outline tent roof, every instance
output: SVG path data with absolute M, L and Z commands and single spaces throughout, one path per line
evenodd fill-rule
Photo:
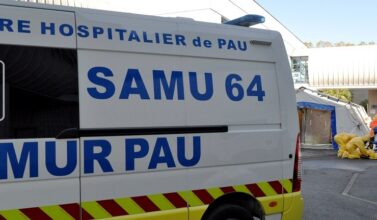
M 300 87 L 300 88 L 296 90 L 296 97 L 305 96 L 305 94 L 307 94 L 305 98 L 308 100 L 312 100 L 312 102 L 317 102 L 324 103 L 329 105 L 338 106 L 347 106 L 362 107 L 362 106 L 352 102 L 346 102 L 338 98 L 322 93 L 318 91 L 313 90 L 305 87 Z

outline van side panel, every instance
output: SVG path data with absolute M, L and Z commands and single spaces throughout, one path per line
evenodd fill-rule
M 253 45 L 249 42 L 252 40 L 270 42 L 274 41 L 275 36 L 266 30 L 252 29 L 230 25 L 217 24 L 178 19 L 113 12 L 80 9 L 76 9 L 77 35 L 77 44 L 80 49 L 100 50 L 109 51 L 141 53 L 196 57 L 204 57 L 222 59 L 274 62 L 277 58 L 273 52 L 273 47 Z
M 279 126 L 280 120 L 276 75 L 273 63 L 264 63 L 230 60 L 207 59 L 146 54 L 116 53 L 99 51 L 79 50 L 80 90 L 80 122 L 81 128 L 89 129 L 96 128 L 129 128 L 199 126 L 230 125 L 274 125 Z
M 292 194 L 293 159 L 288 158 L 294 151 L 298 129 L 293 86 L 282 38 L 277 32 L 224 25 L 138 15 L 82 9 L 72 9 L 45 6 L 48 10 L 37 9 L 25 3 L 25 7 L 1 6 L 0 39 L 1 44 L 77 49 L 79 80 L 79 99 L 73 94 L 58 99 L 79 103 L 80 126 L 62 133 L 74 136 L 69 139 L 44 138 L 0 140 L 1 174 L 7 178 L 0 179 L 0 218 L 11 219 L 27 219 L 27 215 L 57 219 L 70 216 L 76 219 L 99 219 L 120 216 L 131 219 L 163 219 L 186 218 L 195 212 L 198 219 L 207 206 L 220 197 L 233 192 L 246 193 L 257 198 L 265 207 L 272 198 L 279 202 L 275 208 L 264 208 L 266 215 L 286 211 L 286 216 L 298 216 L 300 211 L 289 207 L 290 202 L 300 204 L 300 195 Z
M 113 130 L 124 131 L 135 129 L 156 129 L 189 127 L 194 128 L 225 126 L 225 132 L 207 133 L 204 129 L 199 133 L 148 135 L 128 135 L 88 137 L 81 138 L 83 165 L 81 183 L 83 208 L 95 217 L 109 217 L 110 213 L 96 213 L 93 204 L 109 200 L 132 202 L 137 209 L 128 211 L 135 214 L 172 210 L 177 203 L 166 195 L 175 194 L 192 208 L 206 205 L 231 190 L 253 194 L 257 197 L 280 196 L 284 190 L 289 191 L 290 179 L 283 179 L 282 158 L 286 139 L 282 125 L 279 76 L 281 70 L 276 66 L 277 59 L 274 50 L 281 45 L 270 32 L 228 26 L 189 22 L 177 22 L 172 20 L 134 15 L 106 14 L 98 18 L 86 11 L 81 11 L 77 13 L 80 96 L 80 128 L 89 131 Z M 85 164 L 87 147 L 99 157 L 92 159 L 89 171 Z M 147 212 L 139 197 L 146 199 L 155 206 Z M 272 44 L 264 46 L 251 44 L 251 40 L 264 40 Z M 161 205 L 167 198 L 169 206 Z M 204 198 L 202 193 L 208 192 Z M 121 16 L 126 22 L 120 21 Z
M 1 44 L 19 45 L 38 46 L 60 48 L 76 48 L 76 37 L 74 12 L 70 12 L 22 7 L 8 6 L 0 6 L 1 15 L 0 22 L 1 26 L 0 33 L 0 40 Z

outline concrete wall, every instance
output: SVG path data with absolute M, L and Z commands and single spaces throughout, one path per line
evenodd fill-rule
M 352 92 L 352 102 L 359 104 L 365 100 L 366 99 L 368 99 L 368 89 L 353 89 L 349 90 Z

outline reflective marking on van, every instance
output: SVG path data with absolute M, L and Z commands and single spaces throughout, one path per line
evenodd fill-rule
M 81 209 L 78 203 L 27 208 L 0 211 L 0 219 L 18 220 L 23 219 L 37 220 L 44 219 L 61 219 L 64 215 L 64 219 L 80 219 L 79 213 L 82 212 L 82 220 L 103 218 L 129 215 L 160 211 L 166 211 L 180 208 L 201 206 L 210 204 L 216 199 L 228 193 L 237 192 L 245 193 L 257 198 L 265 198 L 270 196 L 274 196 L 292 192 L 292 179 L 284 179 L 268 182 L 262 182 L 250 184 L 202 189 L 178 192 L 163 193 L 148 195 L 143 195 L 131 197 L 92 201 L 86 201 L 81 204 Z

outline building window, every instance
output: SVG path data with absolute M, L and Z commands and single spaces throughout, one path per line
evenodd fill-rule
M 299 57 L 291 57 L 291 69 L 294 83 L 309 83 L 308 72 L 308 56 L 301 56 Z

